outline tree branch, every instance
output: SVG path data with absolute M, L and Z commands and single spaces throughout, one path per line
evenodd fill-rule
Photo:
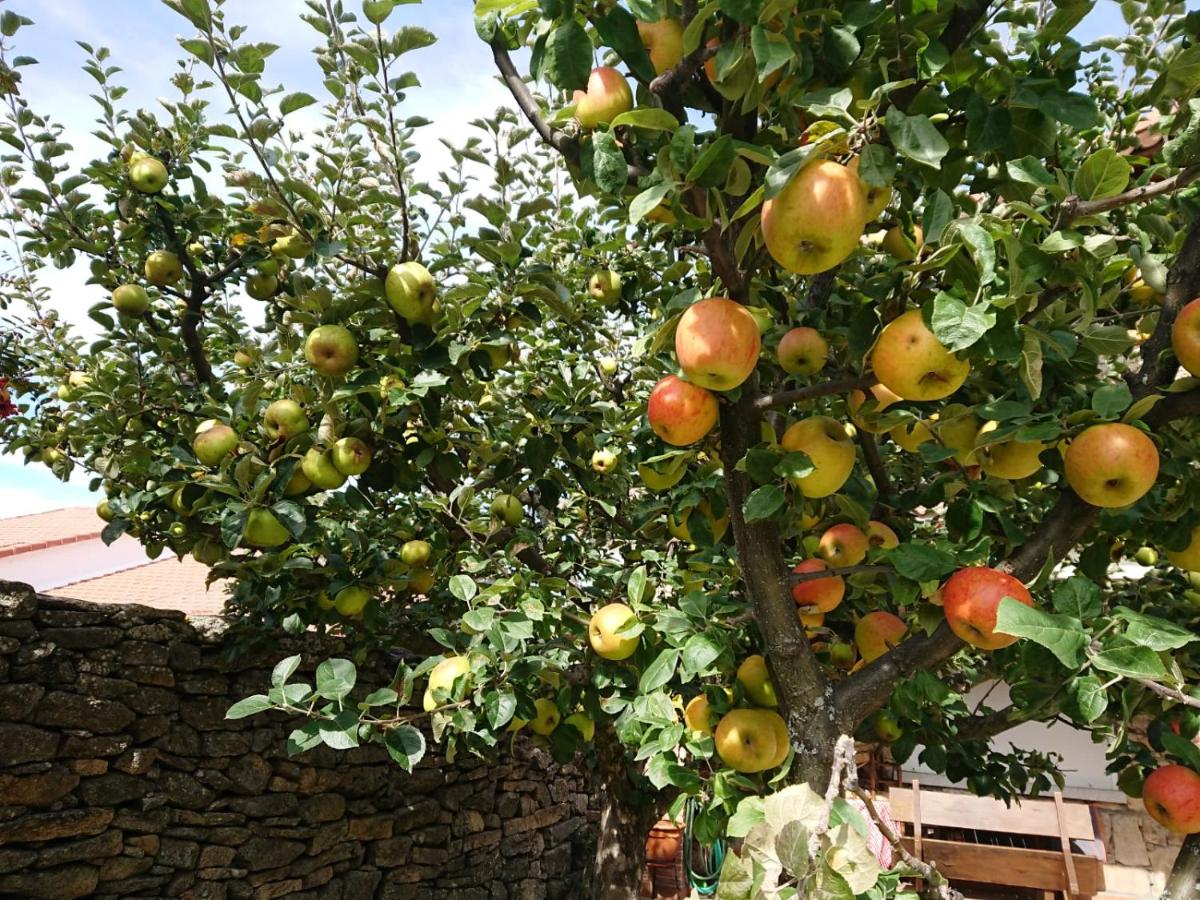
M 1059 228 L 1065 227 L 1076 219 L 1109 211 L 1116 208 L 1144 201 L 1182 189 L 1200 179 L 1200 165 L 1181 170 L 1175 175 L 1158 182 L 1152 182 L 1129 190 L 1110 198 L 1088 201 L 1074 195 L 1067 197 L 1062 203 L 1057 224 Z
M 1197 885 L 1200 881 L 1200 834 L 1191 834 L 1184 840 L 1160 900 L 1197 900 Z
M 790 572 L 789 579 L 792 585 L 825 578 L 846 576 L 863 573 L 871 573 L 891 571 L 893 567 L 880 564 L 861 564 L 812 572 L 798 573 Z
M 955 7 L 938 39 L 949 55 L 953 55 L 967 40 L 981 22 L 985 20 L 992 0 L 968 0 L 963 5 Z M 913 84 L 895 91 L 891 94 L 891 103 L 903 111 L 907 108 L 926 85 L 927 80 L 918 80 Z M 910 71 L 902 73 L 902 77 L 912 77 L 916 73 Z
M 1193 708 L 1200 708 L 1200 700 L 1171 687 L 1143 678 L 1135 678 L 1134 681 L 1159 696 Z
M 720 47 L 701 47 L 682 60 L 674 67 L 657 76 L 649 85 L 650 92 L 657 96 L 661 96 L 685 84 L 699 69 L 709 59 L 715 56 Z
M 214 374 L 199 336 L 199 328 L 203 315 L 203 305 L 208 296 L 208 278 L 187 252 L 187 248 L 179 237 L 168 213 L 160 206 L 155 206 L 168 244 L 179 259 L 189 278 L 190 289 L 185 301 L 186 307 L 181 320 L 181 336 L 192 367 L 200 383 L 211 387 L 216 384 Z
M 878 503 L 885 506 L 890 506 L 895 494 L 893 486 L 885 465 L 881 457 L 875 435 L 863 428 L 858 428 L 856 438 L 863 452 L 865 462 L 875 484 L 878 497 Z
M 829 395 L 848 392 L 855 389 L 868 389 L 878 381 L 871 375 L 839 377 L 810 386 L 759 396 L 754 400 L 754 407 L 759 410 L 791 405 L 808 400 Z

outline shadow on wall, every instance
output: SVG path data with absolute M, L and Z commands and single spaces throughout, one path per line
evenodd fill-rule
M 227 659 L 225 620 L 135 606 L 103 606 L 37 595 L 25 585 L 0 581 L 0 896 L 71 898 L 148 896 L 222 900 L 226 898 L 451 898 L 469 900 L 582 896 L 597 816 L 589 807 L 583 774 L 520 742 L 513 753 L 488 762 L 462 756 L 452 764 L 430 756 L 407 775 L 375 745 L 337 753 L 323 747 L 288 759 L 284 741 L 296 723 L 274 713 L 229 722 L 223 715 L 234 700 L 266 690 L 274 661 L 290 653 L 303 653 L 308 667 L 336 651 L 312 635 L 283 641 L 264 658 Z

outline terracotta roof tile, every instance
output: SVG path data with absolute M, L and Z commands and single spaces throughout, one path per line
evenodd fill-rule
M 0 518 L 0 557 L 13 555 L 94 538 L 99 536 L 105 524 L 91 507 L 73 507 L 48 512 L 9 518 Z
M 228 590 L 221 582 L 205 587 L 209 568 L 186 556 L 181 562 L 173 557 L 49 590 L 49 595 L 100 603 L 135 603 L 162 609 L 180 610 L 191 616 L 217 615 L 222 612 Z

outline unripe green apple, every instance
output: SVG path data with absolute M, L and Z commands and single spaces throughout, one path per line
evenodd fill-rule
M 307 452 L 302 461 L 301 466 L 303 474 L 315 487 L 321 490 L 335 490 L 341 487 L 346 481 L 346 476 L 335 465 L 331 451 L 313 447 Z
M 349 586 L 339 591 L 334 598 L 334 606 L 340 614 L 350 617 L 356 617 L 361 615 L 371 598 L 370 592 L 361 586 Z
M 622 279 L 618 273 L 610 269 L 596 272 L 590 278 L 588 284 L 588 292 L 591 297 L 605 306 L 609 306 L 620 298 L 622 289 Z
M 411 567 L 423 567 L 431 557 L 432 549 L 431 545 L 423 540 L 415 539 L 406 542 L 401 548 L 400 557 L 403 563 Z
M 99 501 L 96 507 L 96 512 L 99 517 L 106 522 L 112 522 L 115 516 L 112 510 L 108 499 L 104 499 Z
M 134 317 L 141 317 L 149 307 L 150 299 L 146 291 L 141 286 L 133 284 L 124 284 L 115 289 L 112 294 L 112 303 L 119 313 Z
M 516 526 L 521 522 L 524 516 L 523 506 L 518 498 L 509 494 L 500 494 L 491 502 L 490 513 L 493 518 L 501 520 L 510 526 Z
M 308 335 L 305 344 L 305 355 L 308 362 L 314 369 L 322 374 L 332 377 L 343 375 L 357 364 L 359 354 L 357 341 L 352 333 L 342 325 L 320 325 Z
M 143 156 L 130 164 L 129 171 L 130 182 L 140 193 L 153 194 L 160 192 L 166 185 L 168 181 L 168 172 L 165 165 L 159 160 L 150 156 Z
M 880 710 L 875 716 L 874 729 L 879 739 L 887 743 L 891 743 L 897 740 L 903 735 L 903 731 L 897 719 L 888 710 Z
M 369 468 L 373 454 L 372 449 L 363 441 L 356 437 L 344 437 L 337 441 L 332 448 L 332 456 L 334 464 L 343 475 L 350 476 L 362 474 Z
M 306 432 L 310 427 L 308 419 L 300 405 L 296 401 L 286 398 L 277 400 L 269 404 L 264 413 L 264 430 L 272 441 L 281 439 L 288 440 Z
M 243 534 L 243 540 L 247 545 L 257 548 L 271 548 L 279 546 L 289 540 L 290 534 L 270 509 L 257 508 L 250 511 Z
M 299 234 L 294 231 L 276 239 L 272 246 L 272 253 L 278 256 L 285 256 L 292 259 L 302 259 L 308 256 L 312 251 L 312 245 Z
M 1156 566 L 1160 558 L 1157 552 L 1153 547 L 1143 546 L 1137 550 L 1134 556 L 1135 560 L 1141 565 L 1151 567 Z
M 224 548 L 218 543 L 203 537 L 192 547 L 192 555 L 194 559 L 202 564 L 210 566 L 217 564 L 225 558 Z
M 207 466 L 216 466 L 238 446 L 239 438 L 236 431 L 229 426 L 222 423 L 216 423 L 198 432 L 193 440 L 193 451 L 201 464 Z
M 258 300 L 267 300 L 273 297 L 278 292 L 279 282 L 275 275 L 259 272 L 255 272 L 246 281 L 246 293 L 252 298 Z
M 146 279 L 158 287 L 175 284 L 183 277 L 183 267 L 177 255 L 171 251 L 163 250 L 156 250 L 147 257 L 144 268 Z
M 591 465 L 594 471 L 601 474 L 606 474 L 612 471 L 616 468 L 618 461 L 617 455 L 610 450 L 604 449 L 594 451 L 591 458 Z
M 599 359 L 599 367 L 602 374 L 608 377 L 615 375 L 618 370 L 618 363 L 615 358 L 606 356 Z
M 395 265 L 389 271 L 386 278 L 384 288 L 389 305 L 400 315 L 411 323 L 424 321 L 431 313 L 436 297 L 436 284 L 430 271 L 418 262 L 410 261 Z

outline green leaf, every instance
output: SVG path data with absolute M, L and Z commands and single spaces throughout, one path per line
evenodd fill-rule
M 1200 98 L 1188 101 L 1189 115 L 1188 122 L 1182 131 L 1166 143 L 1162 151 L 1162 157 L 1168 165 L 1179 168 L 1184 168 L 1200 164 Z
M 469 602 L 478 594 L 478 587 L 476 583 L 470 576 L 463 574 L 458 574 L 453 576 L 449 580 L 449 590 L 454 597 L 463 602 Z
M 794 481 L 810 475 L 816 468 L 810 457 L 802 451 L 793 451 L 786 454 L 774 467 L 774 473 L 787 479 Z
M 1168 98 L 1181 100 L 1188 98 L 1200 89 L 1200 44 L 1195 44 L 1175 54 L 1166 70 L 1165 89 Z
M 1077 669 L 1082 663 L 1082 652 L 1089 638 L 1080 621 L 1069 616 L 1047 612 L 1037 608 L 1027 606 L 1010 597 L 1004 597 L 998 607 L 995 630 L 1000 633 L 1028 639 L 1050 650 L 1066 668 Z
M 1101 680 L 1092 674 L 1074 679 L 1071 684 L 1071 695 L 1084 722 L 1090 724 L 1094 722 L 1104 713 L 1108 705 L 1107 693 Z
M 1083 575 L 1074 575 L 1069 578 L 1056 584 L 1052 593 L 1052 603 L 1054 610 L 1084 622 L 1092 621 L 1102 613 L 1101 588 Z
M 1042 161 L 1032 156 L 1026 156 L 1016 160 L 1010 161 L 1005 165 L 1009 177 L 1016 182 L 1030 184 L 1036 186 L 1051 186 L 1057 183 L 1056 179 L 1047 169 Z
M 735 156 L 735 149 L 732 136 L 725 134 L 707 146 L 693 165 L 686 176 L 688 182 L 704 187 L 716 187 L 724 184 Z
M 991 284 L 995 279 L 995 268 L 996 256 L 994 240 L 990 234 L 981 227 L 971 222 L 960 221 L 957 225 L 957 232 L 961 234 L 975 261 L 980 274 L 980 284 L 985 285 Z
M 1072 191 L 1083 200 L 1094 200 L 1112 197 L 1122 193 L 1128 185 L 1132 169 L 1127 159 L 1112 148 L 1106 147 L 1091 154 L 1080 167 L 1075 176 Z
M 650 187 L 638 194 L 630 203 L 629 216 L 631 224 L 637 224 L 648 214 L 659 207 L 664 199 L 674 190 L 675 186 L 672 182 L 661 182 Z
M 684 672 L 697 675 L 701 674 L 720 657 L 724 649 L 723 645 L 714 638 L 706 634 L 694 634 L 684 645 L 681 656 Z
M 672 114 L 662 109 L 651 107 L 640 107 L 623 113 L 614 118 L 610 124 L 610 129 L 625 126 L 657 131 L 674 132 L 679 126 L 679 122 Z
M 339 750 L 348 750 L 359 746 L 357 735 L 358 725 L 358 714 L 353 710 L 348 709 L 340 712 L 332 719 L 319 720 L 318 725 L 319 734 L 323 743 L 332 749 Z
M 1105 385 L 1097 389 L 1093 394 L 1091 400 L 1091 408 L 1103 418 L 1108 419 L 1115 419 L 1131 405 L 1133 399 L 1129 387 L 1123 382 Z
M 895 568 L 898 574 L 913 581 L 922 582 L 939 580 L 944 576 L 958 568 L 958 560 L 951 554 L 935 547 L 906 542 L 888 552 L 887 559 Z
M 484 708 L 489 724 L 493 729 L 497 729 L 507 724 L 512 719 L 517 707 L 516 697 L 511 690 L 491 690 L 484 696 Z
M 1159 617 L 1147 615 L 1119 605 L 1113 612 L 1115 617 L 1128 623 L 1123 636 L 1129 641 L 1157 652 L 1181 648 L 1200 639 L 1191 630 Z
M 927 200 L 923 218 L 923 228 L 925 243 L 930 244 L 936 244 L 941 242 L 944 230 L 953 217 L 953 204 L 949 195 L 939 188 Z
M 1019 372 L 1022 382 L 1025 386 L 1031 398 L 1036 401 L 1042 393 L 1043 381 L 1042 373 L 1043 363 L 1043 352 L 1040 340 L 1035 332 L 1031 329 L 1025 329 L 1022 346 Z
M 225 719 L 240 719 L 271 709 L 273 705 L 266 695 L 252 695 L 232 705 L 226 712 Z
M 1162 745 L 1166 751 L 1196 772 L 1200 772 L 1200 749 L 1193 743 L 1170 730 L 1165 728 L 1161 736 Z
M 593 170 L 594 180 L 601 189 L 611 194 L 618 194 L 623 191 L 628 181 L 628 169 L 626 161 L 614 135 L 610 132 L 600 132 L 593 133 Z
M 656 690 L 669 682 L 674 675 L 680 656 L 679 649 L 669 648 L 660 652 L 656 659 L 648 666 L 641 676 L 638 687 L 639 693 L 646 694 Z
M 642 602 L 646 584 L 648 579 L 646 566 L 642 565 L 637 567 L 630 576 L 627 586 L 627 597 L 632 605 Z
M 931 318 L 932 330 L 940 342 L 953 352 L 967 349 L 977 343 L 996 323 L 996 313 L 984 303 L 969 307 L 959 299 L 940 291 L 933 301 L 933 310 Z
M 881 144 L 867 144 L 860 153 L 858 175 L 865 184 L 872 187 L 887 187 L 893 183 L 897 168 L 895 154 L 888 148 Z
M 300 92 L 287 94 L 281 101 L 280 106 L 280 112 L 284 117 L 290 113 L 313 104 L 317 102 L 317 99 L 306 93 Z
M 356 667 L 350 660 L 339 658 L 334 658 L 322 662 L 316 669 L 316 691 L 319 696 L 332 700 L 340 700 L 350 693 L 356 682 Z
M 631 13 L 620 6 L 613 6 L 605 16 L 593 16 L 592 20 L 602 44 L 612 48 L 629 67 L 637 78 L 645 82 L 653 81 L 656 73 L 648 53 L 641 40 L 637 27 L 637 21 Z
M 362 702 L 367 707 L 390 705 L 398 703 L 400 698 L 397 692 L 393 689 L 389 687 L 385 687 L 376 690 L 369 694 Z
M 1167 672 L 1158 654 L 1148 647 L 1124 642 L 1119 643 L 1115 643 L 1101 651 L 1091 654 L 1090 658 L 1094 667 L 1102 671 L 1131 678 L 1144 678 L 1152 680 L 1159 680 L 1167 677 Z
M 584 29 L 573 17 L 569 17 L 548 36 L 541 62 L 540 74 L 557 87 L 566 90 L 585 89 L 592 66 L 592 44 Z
M 272 672 L 271 680 L 272 686 L 283 686 L 291 676 L 297 669 L 301 661 L 301 655 L 295 655 L 284 659 L 277 663 Z
M 926 115 L 908 116 L 892 105 L 888 109 L 885 119 L 885 126 L 898 152 L 918 163 L 936 169 L 949 151 L 949 144 Z
M 395 761 L 406 771 L 411 772 L 415 766 L 424 757 L 426 750 L 426 744 L 424 736 L 419 730 L 409 725 L 403 724 L 387 730 L 384 740 L 385 746 L 391 758 Z
M 731 837 L 736 838 L 745 837 L 755 825 L 764 822 L 764 797 L 751 796 L 743 799 L 739 802 L 734 813 L 729 819 L 727 834 Z
M 794 58 L 795 52 L 785 36 L 776 32 L 769 31 L 760 25 L 755 25 L 751 32 L 751 46 L 757 65 L 757 77 L 759 82 L 763 81 L 772 73 L 783 67 Z
M 765 485 L 754 490 L 747 498 L 745 504 L 745 519 L 748 523 L 768 519 L 780 510 L 786 502 L 787 498 L 786 493 L 775 485 Z

